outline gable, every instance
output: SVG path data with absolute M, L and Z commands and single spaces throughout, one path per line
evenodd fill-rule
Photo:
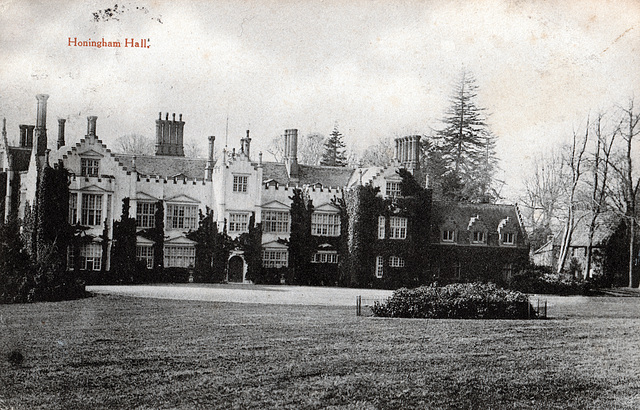
M 142 245 L 149 246 L 154 244 L 154 241 L 148 239 L 141 236 L 136 236 L 136 244 L 138 245 Z
M 96 185 L 91 185 L 89 186 L 83 187 L 78 189 L 77 191 L 86 192 L 84 191 L 95 192 L 112 192 Z
M 147 200 L 156 202 L 160 199 L 141 191 L 140 191 L 136 193 L 136 195 L 135 199 L 138 200 Z
M 262 244 L 263 249 L 264 248 L 268 248 L 272 249 L 276 248 L 281 249 L 288 249 L 288 247 L 284 244 L 277 241 L 279 240 L 274 240 Z
M 166 203 L 167 202 L 174 202 L 185 203 L 198 204 L 201 202 L 193 198 L 183 194 L 181 194 L 169 198 L 165 198 Z
M 314 211 L 329 212 L 339 212 L 339 208 L 332 204 L 327 202 L 327 203 L 322 204 L 314 208 Z
M 88 150 L 82 152 L 78 152 L 78 155 L 82 157 L 89 157 L 100 158 L 104 157 L 104 155 L 92 149 L 88 149 Z
M 286 210 L 288 210 L 291 208 L 280 201 L 274 200 L 262 205 L 262 208 L 265 209 Z
M 179 236 L 174 238 L 172 238 L 164 241 L 165 245 L 194 245 L 197 243 L 183 236 Z

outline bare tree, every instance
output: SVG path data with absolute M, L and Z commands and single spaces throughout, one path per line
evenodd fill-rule
M 116 140 L 115 148 L 119 153 L 138 155 L 154 155 L 155 143 L 153 139 L 139 134 L 128 134 L 120 137 Z
M 324 144 L 326 137 L 319 133 L 313 132 L 301 137 L 298 141 L 298 161 L 303 164 L 312 165 L 318 165 L 324 152 Z M 284 158 L 284 139 L 281 135 L 272 139 L 266 151 L 271 154 L 276 162 L 282 162 Z
M 558 150 L 552 150 L 546 154 L 540 155 L 534 159 L 533 170 L 524 180 L 525 191 L 521 199 L 521 205 L 529 210 L 528 211 L 531 226 L 541 226 L 550 230 L 553 222 L 557 220 L 559 210 L 561 209 L 566 202 L 568 171 L 562 151 Z
M 616 174 L 619 189 L 616 195 L 612 195 L 612 200 L 624 218 L 628 227 L 629 237 L 629 256 L 628 265 L 629 287 L 633 287 L 633 276 L 635 239 L 636 233 L 635 228 L 638 223 L 637 218 L 637 202 L 640 185 L 640 175 L 637 175 L 634 166 L 633 148 L 634 138 L 640 134 L 640 114 L 636 112 L 634 105 L 634 100 L 630 99 L 626 108 L 621 108 L 623 119 L 621 130 L 621 136 L 624 142 L 623 153 L 618 157 L 621 161 L 609 161 L 609 164 Z
M 584 274 L 584 278 L 591 277 L 591 271 L 593 255 L 593 244 L 595 232 L 598 227 L 598 219 L 605 210 L 607 206 L 609 167 L 613 146 L 616 137 L 620 131 L 620 124 L 616 125 L 610 134 L 603 130 L 603 119 L 604 115 L 601 112 L 598 116 L 594 125 L 594 130 L 596 139 L 595 143 L 596 145 L 592 156 L 591 167 L 593 178 L 591 182 L 592 188 L 590 200 L 590 204 L 591 218 L 589 226 L 586 266 Z
M 581 141 L 578 141 L 578 136 L 574 130 L 572 142 L 569 154 L 567 158 L 571 177 L 570 180 L 567 213 L 567 218 L 565 222 L 564 232 L 559 254 L 557 268 L 557 272 L 561 273 L 564 267 L 567 258 L 573 232 L 575 225 L 575 204 L 578 187 L 582 174 L 582 163 L 587 144 L 589 138 L 590 126 L 589 117 L 585 127 L 585 134 Z
M 359 163 L 363 166 L 385 166 L 391 163 L 394 155 L 394 146 L 392 140 L 389 138 L 380 138 L 376 143 L 365 149 L 359 159 Z
M 185 157 L 190 158 L 205 158 L 206 156 L 201 146 L 197 142 L 193 140 L 188 140 L 190 141 L 185 142 L 183 146 L 184 152 Z

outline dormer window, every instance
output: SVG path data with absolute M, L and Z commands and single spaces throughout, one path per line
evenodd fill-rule
M 477 244 L 482 244 L 486 243 L 486 233 L 482 231 L 473 231 L 471 239 L 472 239 L 472 243 Z
M 97 159 L 85 158 L 81 158 L 81 175 L 86 176 L 97 177 L 99 174 L 99 160 Z
M 511 246 L 515 246 L 516 240 L 517 224 L 509 217 L 507 217 L 501 221 L 498 226 L 498 231 L 500 243 L 502 245 Z
M 441 240 L 442 238 L 442 242 L 454 242 L 455 240 L 455 231 L 453 230 L 443 230 Z
M 503 232 L 501 235 L 501 240 L 502 244 L 507 245 L 514 245 L 515 243 L 515 234 L 512 232 Z

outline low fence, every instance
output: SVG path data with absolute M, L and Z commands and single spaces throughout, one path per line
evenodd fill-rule
M 376 302 L 381 303 L 385 303 L 388 298 L 364 298 L 361 296 L 356 296 L 356 316 L 370 317 L 374 316 L 372 308 Z M 547 319 L 547 311 L 548 305 L 546 299 L 537 298 L 537 299 L 529 301 L 528 318 Z

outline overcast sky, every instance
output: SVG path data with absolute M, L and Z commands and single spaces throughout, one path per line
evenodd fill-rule
M 9 135 L 15 141 L 20 123 L 35 124 L 36 93 L 48 93 L 48 127 L 50 138 L 57 136 L 57 118 L 67 118 L 67 141 L 75 141 L 86 133 L 86 115 L 98 115 L 97 133 L 108 145 L 123 134 L 136 133 L 153 137 L 158 112 L 183 113 L 186 140 L 199 140 L 204 148 L 207 135 L 215 135 L 218 147 L 224 144 L 227 116 L 229 123 L 228 145 L 236 148 L 246 129 L 252 129 L 252 152 L 264 150 L 270 140 L 288 128 L 298 128 L 303 135 L 310 132 L 330 133 L 336 120 L 349 146 L 360 150 L 384 137 L 412 134 L 428 134 L 439 127 L 457 75 L 464 66 L 475 74 L 479 88 L 479 104 L 488 109 L 491 129 L 498 137 L 498 154 L 506 183 L 516 188 L 531 156 L 569 138 L 573 128 L 580 127 L 589 113 L 623 103 L 631 96 L 640 96 L 640 2 L 634 1 L 422 1 L 244 1 L 106 2 L 0 1 L 0 116 L 6 117 Z M 147 49 L 68 47 L 68 39 L 122 41 L 126 38 L 149 39 Z M 119 12 L 111 18 L 99 12 L 117 5 Z

